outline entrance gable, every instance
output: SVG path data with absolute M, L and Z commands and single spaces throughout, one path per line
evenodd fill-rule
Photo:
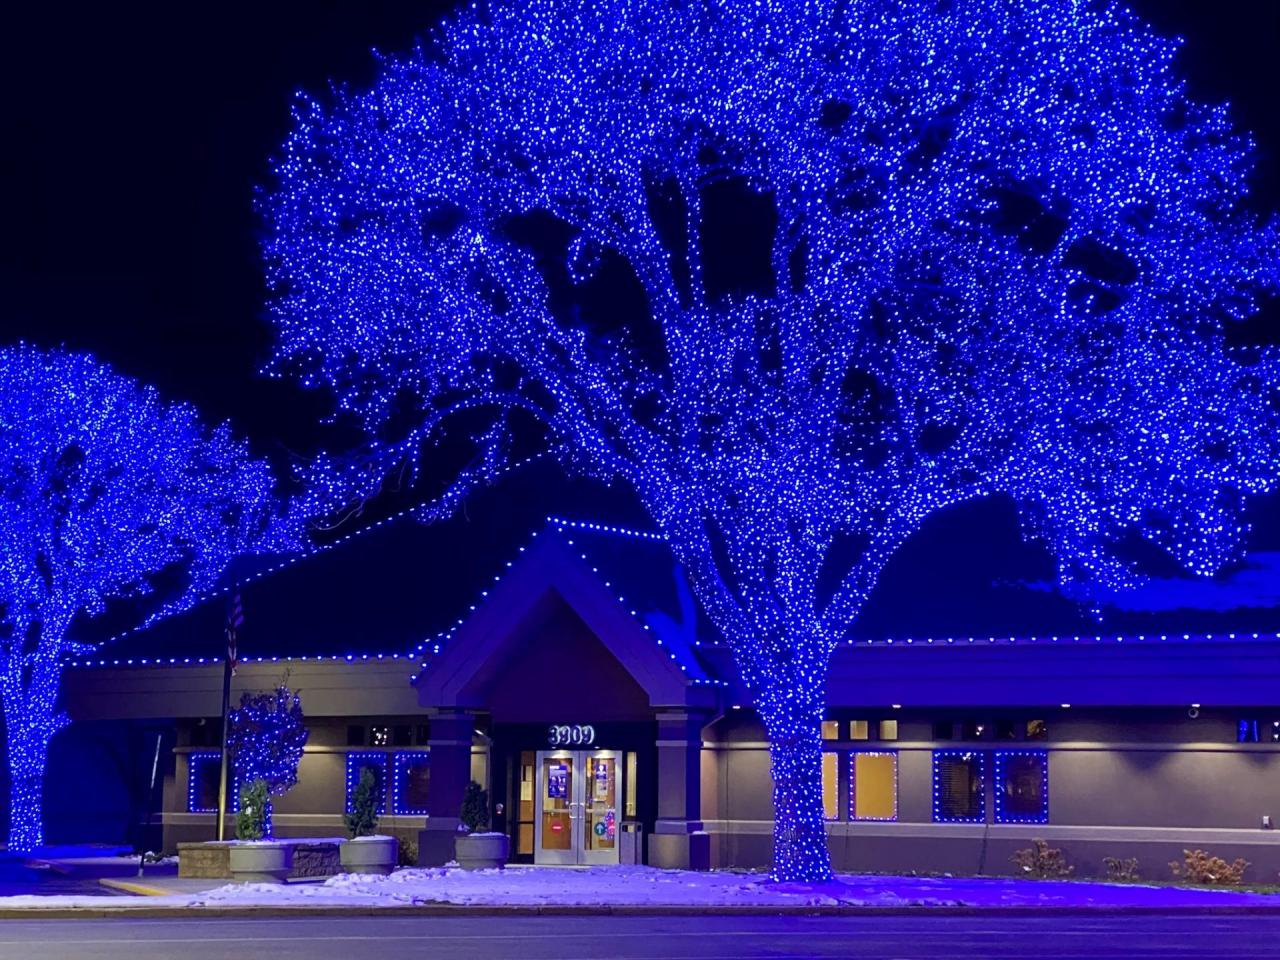
M 535 546 L 525 551 L 468 620 L 459 627 L 440 654 L 427 664 L 415 680 L 420 704 L 426 707 L 488 709 L 484 694 L 497 685 L 506 664 L 518 662 L 521 647 L 535 650 L 544 643 L 561 647 L 561 656 L 568 652 L 564 646 L 572 639 L 584 657 L 604 652 L 643 694 L 650 708 L 713 703 L 714 692 L 692 683 L 652 634 L 643 628 L 597 575 L 550 532 L 544 531 Z M 603 650 L 594 648 L 565 624 L 581 623 L 585 635 Z M 553 627 L 548 631 L 533 628 L 540 618 Z M 572 615 L 557 626 L 556 616 Z M 568 635 L 555 634 L 563 627 Z

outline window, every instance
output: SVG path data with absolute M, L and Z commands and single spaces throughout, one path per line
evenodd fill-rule
M 824 752 L 822 756 L 821 781 L 824 816 L 828 820 L 839 820 L 838 781 L 838 768 L 839 754 L 832 752 Z
M 347 746 L 362 746 L 364 743 L 364 728 L 360 725 L 349 725 L 347 728 Z
M 821 724 L 821 736 L 823 740 L 839 740 L 839 721 L 831 720 L 824 720 Z
M 393 761 L 394 777 L 393 781 L 392 812 L 398 815 L 426 815 L 428 811 L 428 793 L 430 778 L 429 753 L 424 751 L 407 751 L 394 754 Z
M 884 740 L 895 740 L 899 739 L 898 720 L 881 720 L 879 726 L 879 739 Z
M 415 735 L 415 744 L 424 746 L 429 744 L 429 726 L 424 724 L 420 724 L 416 726 Z
M 394 726 L 392 735 L 393 745 L 399 747 L 404 747 L 412 745 L 412 727 L 408 724 Z
M 366 767 L 373 770 L 378 797 L 375 808 L 379 813 L 386 813 L 387 754 L 382 752 L 366 751 L 353 751 L 346 754 L 346 797 L 345 810 L 351 813 L 354 793 L 361 777 L 361 771 Z
M 1047 724 L 1043 719 L 1027 720 L 1026 727 L 1026 739 L 1031 740 L 1042 740 L 1047 739 Z
M 987 734 L 987 728 L 986 724 L 976 721 L 968 721 L 963 724 L 963 740 L 977 740 L 984 739 Z
M 1048 753 L 1043 750 L 1002 750 L 995 753 L 995 820 L 999 823 L 1046 823 L 1048 819 Z
M 1010 741 L 1018 739 L 1015 721 L 1005 719 L 996 721 L 995 730 L 996 739 Z
M 1260 737 L 1259 724 L 1257 720 L 1239 719 L 1237 725 L 1237 742 L 1242 743 L 1256 743 L 1260 742 Z
M 369 742 L 371 746 L 380 747 L 390 745 L 390 728 L 387 726 L 374 726 L 370 728 L 370 738 Z
M 869 740 L 869 724 L 867 720 L 855 720 L 851 722 L 851 740 Z
M 856 820 L 893 821 L 897 819 L 897 766 L 898 756 L 896 751 L 868 752 L 851 753 L 850 764 L 850 818 Z
M 188 755 L 188 812 L 197 813 L 216 813 L 217 809 L 221 770 L 221 757 L 219 752 L 194 752 Z
M 954 739 L 954 725 L 949 721 L 940 721 L 933 724 L 933 739 L 937 741 L 945 741 Z
M 984 776 L 985 772 L 984 754 L 974 751 L 952 750 L 938 750 L 933 753 L 933 804 L 934 820 L 938 822 L 985 822 Z

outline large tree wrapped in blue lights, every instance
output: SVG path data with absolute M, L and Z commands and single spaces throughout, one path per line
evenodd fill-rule
M 280 522 L 273 475 L 226 426 L 208 430 L 189 406 L 163 403 L 156 393 L 86 355 L 21 345 L 0 350 L 0 691 L 6 733 L 10 789 L 8 849 L 25 852 L 41 845 L 43 781 L 50 739 L 68 720 L 56 703 L 65 658 L 85 649 L 67 633 L 75 618 L 103 613 L 109 601 L 137 598 L 149 617 L 176 610 L 210 587 L 235 555 L 293 547 L 294 525 Z
M 473 430 L 489 464 L 500 462 L 523 421 L 534 421 L 564 464 L 631 485 L 669 541 L 707 611 L 729 642 L 770 736 L 775 806 L 774 877 L 817 880 L 830 875 L 819 789 L 820 727 L 829 654 L 848 632 L 887 560 L 930 514 L 971 498 L 1004 495 L 1020 505 L 1027 533 L 1053 550 L 1064 589 L 1084 598 L 1092 586 L 1136 583 L 1131 546 L 1143 539 L 1207 576 L 1241 546 L 1243 499 L 1274 487 L 1278 466 L 1275 354 L 1228 349 L 1226 331 L 1277 286 L 1277 228 L 1245 211 L 1251 142 L 1233 132 L 1226 110 L 1189 101 L 1172 66 L 1176 48 L 1118 6 L 1069 0 L 707 0 L 500 0 L 467 8 L 413 54 L 384 58 L 372 88 L 301 101 L 263 206 L 278 346 L 272 370 L 329 389 L 383 441 L 386 458 L 415 457 L 453 422 Z

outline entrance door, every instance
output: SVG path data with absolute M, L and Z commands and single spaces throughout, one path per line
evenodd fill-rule
M 535 862 L 546 864 L 615 864 L 619 862 L 618 839 L 620 820 L 618 807 L 621 752 L 605 750 L 581 751 L 557 750 L 537 752 L 537 800 L 535 814 Z

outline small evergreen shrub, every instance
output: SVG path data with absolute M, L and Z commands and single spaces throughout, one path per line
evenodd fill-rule
M 240 790 L 239 810 L 236 819 L 236 830 L 237 838 L 242 841 L 255 841 L 270 836 L 268 783 L 260 778 L 243 785 Z
M 397 847 L 397 865 L 401 867 L 412 867 L 417 866 L 419 848 L 417 841 L 405 838 L 399 840 Z
M 1170 865 L 1174 878 L 1195 884 L 1212 885 L 1240 885 L 1243 881 L 1243 875 L 1250 862 L 1239 857 L 1231 863 L 1197 848 L 1196 850 L 1184 850 L 1184 862 L 1170 861 Z
M 372 769 L 366 766 L 361 769 L 360 777 L 352 799 L 352 809 L 344 815 L 344 823 L 351 838 L 373 835 L 379 819 L 377 810 L 380 805 L 380 799 L 377 779 Z
M 1034 838 L 1032 847 L 1016 851 L 1011 858 L 1012 863 L 1020 869 L 1023 874 L 1039 879 L 1050 879 L 1070 876 L 1075 868 L 1067 864 L 1065 857 L 1060 849 L 1049 847 L 1046 841 Z
M 460 828 L 469 833 L 482 832 L 489 828 L 489 812 L 487 791 L 483 789 L 479 783 L 471 780 L 465 790 L 460 812 Z
M 1119 882 L 1132 882 L 1140 879 L 1138 858 L 1123 858 L 1105 857 L 1103 861 L 1106 872 L 1106 879 Z

